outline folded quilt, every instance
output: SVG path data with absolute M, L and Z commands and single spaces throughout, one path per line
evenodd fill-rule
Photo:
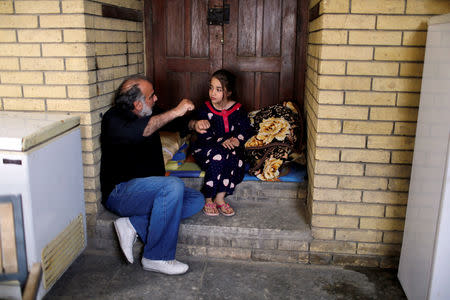
M 302 152 L 301 148 L 303 131 L 303 125 L 301 115 L 292 102 L 288 101 L 283 103 L 267 107 L 260 110 L 249 113 L 249 117 L 252 125 L 257 133 L 248 140 L 245 145 L 245 154 L 246 160 L 249 164 L 249 174 L 253 175 L 261 180 L 270 181 L 277 180 L 280 176 L 280 169 L 292 153 L 297 152 Z

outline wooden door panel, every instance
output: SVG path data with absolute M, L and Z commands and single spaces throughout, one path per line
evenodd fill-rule
M 166 22 L 167 29 L 166 34 L 167 45 L 166 52 L 166 57 L 183 57 L 185 53 L 184 44 L 184 27 L 185 23 L 184 12 L 185 4 L 183 1 L 175 0 L 167 0 L 166 13 L 167 14 L 166 19 L 171 21 Z
M 191 73 L 191 77 L 190 90 L 191 98 L 195 105 L 197 106 L 209 99 L 208 89 L 209 83 L 209 79 L 210 75 L 209 72 L 194 72 L 196 73 Z
M 207 16 L 208 4 L 208 0 L 204 0 L 200 1 L 192 1 L 192 8 L 191 10 L 193 18 L 192 19 L 191 40 L 190 47 L 191 57 L 196 58 L 209 58 L 209 41 L 205 39 L 209 39 L 208 33 Z M 188 47 L 189 41 L 187 38 L 186 43 Z
M 277 103 L 274 103 L 274 99 L 279 99 L 280 81 L 280 74 L 278 73 L 262 73 L 261 76 L 261 98 L 260 107 L 264 107 Z
M 264 1 L 263 18 L 263 24 L 262 55 L 264 57 L 271 57 L 269 56 L 279 57 L 281 54 L 281 47 L 280 43 L 281 35 L 281 24 L 282 20 L 281 18 L 282 0 L 272 0 L 270 1 Z
M 167 78 L 168 84 L 171 88 L 167 90 L 167 97 L 170 99 L 178 99 L 178 101 L 185 97 L 187 90 L 187 88 L 185 84 L 185 79 L 186 75 L 182 72 L 167 72 Z M 158 89 L 156 92 L 159 93 Z M 166 99 L 162 99 L 163 101 Z
M 196 106 L 200 105 L 200 104 L 205 102 L 208 98 L 208 90 L 209 78 L 210 76 L 208 72 L 167 72 L 167 77 L 168 85 L 172 87 L 172 88 L 168 90 L 168 94 L 167 94 L 170 99 L 176 99 L 181 100 L 182 98 L 186 98 L 186 95 L 191 95 L 190 99 L 193 101 Z M 156 92 L 159 94 L 159 91 Z
M 255 110 L 255 106 L 253 102 L 245 101 L 245 99 L 255 99 L 255 90 L 257 90 L 255 87 L 255 72 L 240 72 L 236 74 L 237 76 L 238 83 L 236 87 L 237 91 L 237 95 L 236 100 L 242 104 L 244 108 L 249 112 L 250 111 Z
M 238 72 L 237 75 L 239 81 L 245 83 L 237 85 L 237 91 L 238 101 L 242 103 L 244 108 L 248 111 L 254 110 L 271 105 L 274 103 L 273 99 L 279 99 L 279 73 L 246 72 Z M 253 101 L 246 101 L 241 99 L 253 99 Z
M 239 56 L 250 57 L 256 55 L 256 35 L 255 35 L 257 28 L 256 29 L 257 23 L 257 9 L 255 9 L 257 1 L 255 0 L 241 0 L 238 5 L 239 5 L 237 12 L 238 12 L 238 23 L 241 25 L 237 28 L 239 29 L 238 36 L 240 37 L 238 40 L 237 51 Z

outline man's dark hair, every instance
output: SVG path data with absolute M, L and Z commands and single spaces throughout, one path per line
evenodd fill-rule
M 117 90 L 114 101 L 114 105 L 119 108 L 130 111 L 134 110 L 134 103 L 136 100 L 140 101 L 144 101 L 145 97 L 138 86 L 138 82 L 143 80 L 148 81 L 147 77 L 140 75 L 135 75 L 124 80 Z

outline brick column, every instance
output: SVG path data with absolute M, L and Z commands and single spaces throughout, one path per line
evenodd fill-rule
M 401 246 L 414 144 L 414 139 L 426 37 L 427 21 L 431 15 L 450 12 L 450 2 L 437 0 L 342 0 L 328 1 L 312 0 L 310 8 L 319 8 L 319 16 L 309 23 L 308 67 L 305 92 L 308 134 L 308 170 L 310 181 L 308 203 L 314 240 L 310 245 L 311 263 L 396 267 Z
M 83 1 L 79 0 L 43 1 L 16 1 L 0 1 L 0 110 L 61 112 L 81 115 L 81 126 L 84 172 L 85 198 L 89 229 L 95 225 L 97 212 L 101 207 L 99 203 L 101 197 L 99 179 L 100 155 L 100 145 L 99 141 L 101 114 L 108 109 L 112 102 L 114 91 L 126 76 L 144 72 L 143 59 L 143 23 L 102 17 L 102 3 L 143 11 L 143 1 L 135 0 L 113 1 Z

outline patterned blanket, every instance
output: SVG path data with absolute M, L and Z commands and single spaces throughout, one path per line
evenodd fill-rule
M 270 181 L 277 181 L 280 174 L 280 170 L 283 165 L 287 161 L 294 158 L 301 164 L 305 164 L 305 157 L 303 151 L 303 124 L 301 115 L 292 102 L 288 101 L 283 103 L 267 107 L 257 111 L 250 112 L 249 117 L 252 125 L 257 133 L 248 140 L 245 145 L 245 153 L 246 159 L 250 166 L 249 173 L 255 176 L 261 180 Z

